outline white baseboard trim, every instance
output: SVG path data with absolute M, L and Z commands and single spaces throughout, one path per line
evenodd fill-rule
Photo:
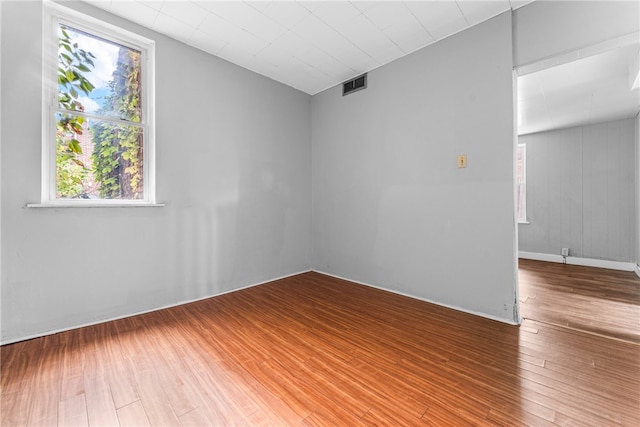
M 634 263 L 586 258 L 568 256 L 566 259 L 567 264 L 593 267 L 626 271 L 633 271 L 638 268 Z M 519 258 L 560 263 L 563 263 L 563 258 L 561 255 L 537 253 L 519 251 Z
M 458 311 L 496 321 L 512 325 L 519 325 L 522 321 L 521 317 L 518 321 L 513 321 L 488 314 L 475 311 L 435 301 L 390 289 L 351 279 L 319 270 L 312 269 L 314 272 L 361 285 L 381 290 L 411 298 Z
M 211 298 L 227 294 L 262 285 L 312 271 L 311 269 L 308 269 L 253 284 L 211 295 L 205 296 L 191 300 L 187 300 L 150 309 L 114 317 L 107 318 L 95 321 L 64 328 L 52 330 L 27 336 L 11 339 L 4 341 L 0 341 L 0 346 L 6 345 L 28 340 L 42 337 L 81 328 L 108 322 L 162 310 Z

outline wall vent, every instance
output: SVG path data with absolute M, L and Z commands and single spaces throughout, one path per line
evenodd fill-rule
M 367 75 L 366 73 L 343 83 L 343 96 L 354 92 L 360 90 L 367 88 Z

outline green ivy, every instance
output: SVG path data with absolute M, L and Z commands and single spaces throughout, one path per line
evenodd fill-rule
M 56 153 L 56 171 L 57 197 L 68 198 L 86 197 L 87 189 L 85 184 L 90 173 L 94 174 L 100 197 L 110 199 L 137 199 L 143 195 L 143 150 L 143 135 L 140 127 L 92 119 L 90 129 L 94 146 L 91 169 L 78 158 L 82 151 L 79 139 L 86 128 L 85 117 L 71 114 L 57 114 Z M 96 88 L 83 74 L 95 67 L 93 54 L 82 49 L 72 41 L 67 28 L 59 26 L 58 79 L 58 103 L 60 108 L 71 112 L 75 111 L 84 112 L 84 107 L 78 100 L 81 93 L 88 95 Z M 112 91 L 97 114 L 113 117 L 136 123 L 141 123 L 141 99 L 140 52 L 123 47 L 119 51 L 117 66 L 108 85 Z
M 99 192 L 101 197 L 113 199 L 136 199 L 142 197 L 143 189 L 143 163 L 142 141 L 143 136 L 142 129 L 136 126 L 97 121 L 90 127 L 95 144 L 92 160 L 96 180 L 100 183 Z M 107 97 L 102 109 L 97 113 L 116 117 L 130 122 L 139 123 L 141 118 L 140 52 L 121 47 L 119 52 L 117 66 L 113 73 L 110 83 L 111 94 Z
M 86 167 L 77 157 L 82 151 L 78 137 L 83 134 L 83 125 L 85 121 L 83 117 L 70 114 L 59 114 L 57 118 L 56 141 L 56 192 L 58 197 L 69 198 L 81 197 L 85 191 L 83 184 L 88 172 Z M 73 43 L 65 26 L 60 26 L 58 41 L 59 46 L 58 61 L 58 106 L 69 111 L 84 111 L 84 107 L 78 100 L 80 91 L 87 95 L 94 89 L 93 85 L 82 73 L 90 71 L 90 67 L 94 67 L 95 56 L 91 53 L 79 48 L 77 43 Z

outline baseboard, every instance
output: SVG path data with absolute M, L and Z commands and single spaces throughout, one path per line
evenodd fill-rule
M 593 267 L 626 271 L 632 271 L 637 270 L 637 265 L 633 264 L 635 263 L 595 259 L 576 257 L 569 256 L 565 258 L 567 264 Z M 537 253 L 519 251 L 519 258 L 560 263 L 565 262 L 561 255 Z
M 320 270 L 313 269 L 314 272 L 361 285 L 380 290 L 422 301 L 432 304 L 477 316 L 512 325 L 519 325 L 522 321 L 521 317 L 518 321 L 513 321 L 488 314 L 466 309 L 456 306 L 450 305 L 405 293 L 359 281 L 347 278 Z
M 311 269 L 301 271 L 260 282 L 212 295 L 205 296 L 198 298 L 179 302 L 147 310 L 132 313 L 120 316 L 112 317 L 92 322 L 77 325 L 65 328 L 57 329 L 40 333 L 4 341 L 0 341 L 0 346 L 7 345 L 19 342 L 42 337 L 81 328 L 135 316 L 162 310 L 203 300 L 251 288 L 298 275 L 312 271 Z
M 634 270 L 637 276 L 640 278 L 640 265 L 636 264 Z

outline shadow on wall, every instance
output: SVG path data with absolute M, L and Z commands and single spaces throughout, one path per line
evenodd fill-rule
M 280 267 L 287 261 L 285 257 L 287 208 L 291 202 L 291 192 L 280 173 L 278 167 L 266 161 L 253 161 L 247 173 L 239 179 L 238 188 L 231 190 L 207 203 L 202 201 L 178 208 L 176 241 L 172 250 L 176 264 L 176 279 L 180 289 L 176 299 L 184 301 L 225 292 L 235 288 L 254 284 L 281 275 Z

